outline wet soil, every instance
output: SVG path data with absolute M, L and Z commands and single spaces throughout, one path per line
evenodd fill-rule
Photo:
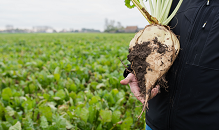
M 154 71 L 150 68 L 150 64 L 146 62 L 146 58 L 150 55 L 152 51 L 157 51 L 157 53 L 164 54 L 167 50 L 167 46 L 164 46 L 162 43 L 161 44 L 155 36 L 155 39 L 151 41 L 145 42 L 144 42 L 141 44 L 137 44 L 134 46 L 132 50 L 129 50 L 129 54 L 127 57 L 131 64 L 131 69 L 133 70 L 132 72 L 136 77 L 138 81 L 138 86 L 139 84 L 141 94 L 146 95 L 146 91 L 145 80 L 144 76 L 147 72 L 148 71 Z M 155 86 L 152 87 L 155 87 L 156 85 L 160 85 L 162 88 L 162 86 L 166 88 L 167 86 L 167 81 L 166 81 L 164 76 L 163 76 L 159 79 L 158 79 Z M 151 47 L 150 43 L 158 45 L 155 47 Z M 148 68 L 147 70 L 146 72 L 146 68 Z

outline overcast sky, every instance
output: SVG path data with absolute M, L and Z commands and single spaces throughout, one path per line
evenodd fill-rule
M 98 29 L 103 31 L 104 27 L 104 22 L 106 18 L 110 20 L 114 20 L 121 23 L 124 27 L 126 26 L 135 25 L 139 27 L 143 27 L 148 24 L 144 17 L 140 13 L 136 8 L 132 9 L 128 9 L 124 4 L 124 0 L 0 0 L 0 29 L 5 29 L 5 25 L 12 25 L 16 28 L 31 28 L 34 26 L 50 26 L 58 30 L 63 29 L 70 29 L 70 28 L 74 29 L 89 28 Z

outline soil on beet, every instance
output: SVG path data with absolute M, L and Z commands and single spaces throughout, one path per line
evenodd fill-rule
M 152 51 L 157 51 L 157 53 L 164 54 L 167 50 L 167 46 L 162 45 L 162 42 L 161 44 L 155 36 L 155 38 L 152 43 L 152 41 L 144 42 L 141 44 L 136 44 L 133 48 L 132 50 L 129 50 L 129 54 L 127 57 L 131 64 L 131 69 L 133 70 L 132 72 L 136 77 L 138 81 L 138 86 L 139 84 L 141 94 L 145 96 L 146 95 L 146 91 L 145 80 L 144 76 L 147 72 L 148 71 L 154 71 L 150 68 L 150 64 L 146 62 L 146 58 L 150 55 Z M 162 87 L 168 88 L 167 87 L 167 81 L 165 80 L 165 76 L 163 76 L 159 79 L 158 79 L 155 86 L 152 87 L 155 87 L 156 85 L 160 85 Z M 158 45 L 158 47 L 153 47 L 153 48 L 149 46 L 151 43 Z M 148 67 L 148 69 L 146 72 L 146 68 Z M 151 90 L 148 91 L 151 92 Z M 150 96 L 150 93 L 149 94 Z

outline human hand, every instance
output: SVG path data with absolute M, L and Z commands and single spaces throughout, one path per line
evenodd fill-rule
M 145 97 L 140 93 L 140 89 L 138 85 L 138 82 L 134 74 L 130 73 L 129 73 L 127 77 L 123 80 L 122 80 L 119 82 L 123 85 L 125 85 L 129 84 L 131 91 L 134 95 L 140 102 L 144 104 L 145 100 Z M 149 99 L 151 99 L 156 96 L 160 89 L 160 86 L 159 85 L 155 85 L 157 86 L 151 90 L 151 95 Z

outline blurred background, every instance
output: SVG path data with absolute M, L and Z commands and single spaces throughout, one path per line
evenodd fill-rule
M 2 0 L 0 6 L 0 31 L 2 32 L 8 30 L 7 32 L 55 32 L 99 32 L 103 32 L 106 30 L 116 31 L 115 28 L 119 29 L 121 31 L 128 26 L 134 26 L 140 28 L 144 28 L 148 23 L 145 19 L 137 9 L 137 8 L 132 9 L 128 9 L 125 5 L 124 0 L 82 0 L 84 1 L 78 0 L 6 0 L 4 1 Z
M 103 130 L 145 130 L 145 118 L 144 114 L 139 118 L 143 105 L 135 97 L 130 90 L 129 85 L 121 85 L 120 81 L 124 79 L 123 74 L 125 68 L 121 62 L 125 65 L 129 64 L 127 59 L 129 44 L 130 40 L 134 37 L 136 32 L 145 27 L 148 23 L 137 9 L 128 9 L 125 5 L 124 0 L 38 0 L 1 0 L 0 5 L 0 130 Z

